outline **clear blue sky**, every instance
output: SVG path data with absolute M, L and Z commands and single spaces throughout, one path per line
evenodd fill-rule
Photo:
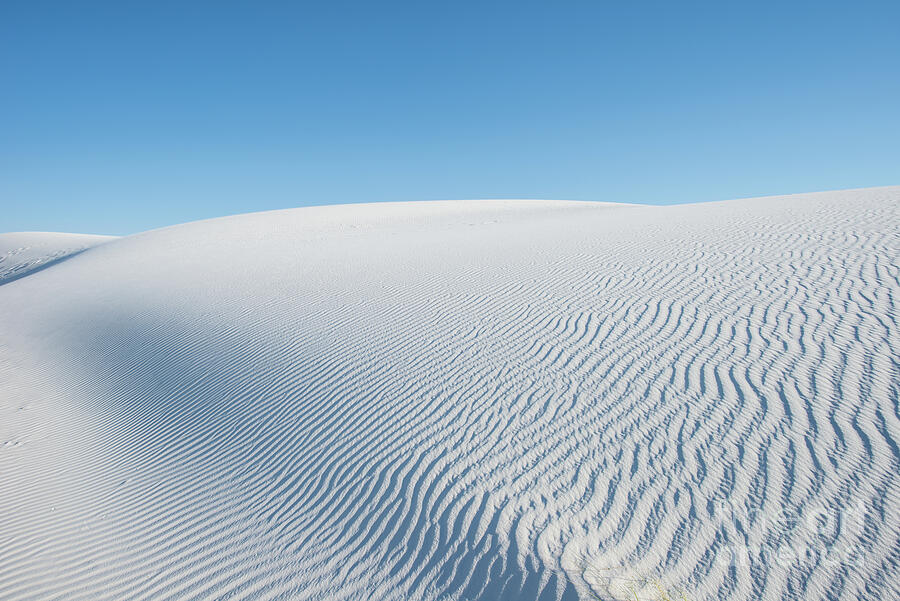
M 900 183 L 900 2 L 829 2 L 389 2 L 47 2 L 23 0 L 0 2 L 0 231 L 49 230 L 123 234 L 206 217 L 311 204 L 419 199 L 520 197 L 670 203 Z

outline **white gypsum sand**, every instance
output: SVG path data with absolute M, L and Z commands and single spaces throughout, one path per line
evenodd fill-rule
M 0 285 L 16 279 L 70 257 L 95 245 L 115 239 L 110 236 L 104 236 L 47 232 L 0 233 Z
M 663 207 L 547 201 L 464 201 L 331 206 L 245 215 L 186 224 L 104 242 L 55 265 L 0 284 L 0 595 L 1 599 L 483 599 L 900 599 L 900 485 L 898 330 L 900 187 Z

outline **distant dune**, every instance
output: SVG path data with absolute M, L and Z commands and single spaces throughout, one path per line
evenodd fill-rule
M 556 201 L 458 201 L 329 206 L 243 215 L 186 224 L 116 239 L 65 235 L 3 234 L 0 245 L 0 600 L 245 599 L 476 600 L 673 599 L 900 599 L 900 249 L 900 186 L 663 207 Z
M 114 237 L 77 234 L 42 232 L 0 233 L 0 285 L 46 267 L 98 244 L 114 239 Z

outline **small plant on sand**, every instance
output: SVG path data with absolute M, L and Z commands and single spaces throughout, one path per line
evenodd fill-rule
M 597 568 L 589 566 L 585 566 L 582 572 L 582 577 L 589 587 L 590 594 L 598 601 L 690 601 L 685 591 L 679 588 L 670 588 L 664 585 L 660 579 L 655 577 L 641 576 L 626 568 Z

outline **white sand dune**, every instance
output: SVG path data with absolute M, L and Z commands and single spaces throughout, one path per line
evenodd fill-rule
M 900 330 L 898 326 L 900 187 L 662 207 L 543 201 L 467 201 L 336 206 L 252 214 L 187 224 L 105 242 L 0 287 L 0 599 L 484 599 L 693 599 L 900 599 Z
M 116 239 L 110 236 L 104 236 L 45 232 L 0 233 L 0 285 L 28 274 L 36 270 L 42 269 L 98 244 Z

